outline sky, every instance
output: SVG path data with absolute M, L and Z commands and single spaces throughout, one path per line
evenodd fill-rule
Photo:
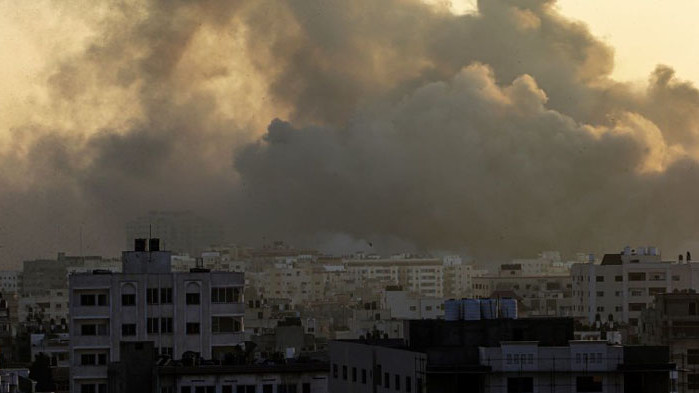
M 301 2 L 270 0 L 193 0 L 189 2 L 48 0 L 0 2 L 0 266 L 16 266 L 24 259 L 78 252 L 81 237 L 85 253 L 113 255 L 125 247 L 124 223 L 151 210 L 190 210 L 223 223 L 232 242 L 254 243 L 263 237 L 344 253 L 373 244 L 376 251 L 456 252 L 482 259 L 529 256 L 543 250 L 609 252 L 626 246 L 654 245 L 671 255 L 699 245 L 699 208 L 693 198 L 699 190 L 699 75 L 695 65 L 699 44 L 692 18 L 699 7 L 693 1 L 484 0 L 450 4 L 437 0 L 312 0 Z

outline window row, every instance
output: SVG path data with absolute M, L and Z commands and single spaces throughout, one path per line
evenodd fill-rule
M 403 379 L 400 374 L 393 374 L 386 372 L 382 372 L 379 364 L 373 374 L 373 384 L 377 386 L 382 386 L 386 389 L 392 388 L 396 391 L 411 392 L 413 387 L 411 377 L 406 375 Z M 367 369 L 357 369 L 357 367 L 352 367 L 351 370 L 346 365 L 342 365 L 342 380 L 354 383 L 368 384 L 368 376 Z M 332 375 L 333 379 L 340 379 L 339 372 L 340 366 L 337 364 L 332 364 Z M 422 391 L 422 380 L 418 377 L 416 387 L 417 392 Z
M 211 320 L 211 333 L 232 333 L 241 332 L 243 328 L 241 318 L 222 316 L 214 316 Z M 162 318 L 147 318 L 147 334 L 153 334 L 157 333 L 168 334 L 173 333 L 173 319 L 170 317 L 164 317 Z M 126 323 L 121 326 L 122 336 L 135 336 L 137 333 L 137 325 L 134 323 Z M 201 334 L 200 323 L 196 322 L 189 322 L 185 324 L 185 333 L 189 335 Z M 108 331 L 105 324 L 105 333 L 100 335 L 106 335 Z M 90 325 L 81 325 L 84 326 L 92 326 Z
M 257 385 L 250 384 L 232 385 L 225 385 L 221 386 L 221 393 L 311 393 L 311 383 L 300 383 L 301 390 L 298 389 L 299 384 L 288 383 L 282 384 L 268 384 L 270 383 L 261 385 L 261 390 L 257 389 Z M 210 385 L 205 386 L 181 386 L 179 393 L 216 393 L 216 386 Z M 163 387 L 160 393 L 174 393 L 171 387 Z

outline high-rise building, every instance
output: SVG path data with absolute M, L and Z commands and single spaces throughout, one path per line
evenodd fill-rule
M 91 273 L 74 273 L 69 278 L 70 314 L 71 391 L 78 393 L 107 392 L 108 363 L 120 360 L 120 342 L 152 342 L 157 353 L 179 359 L 186 353 L 195 354 L 204 359 L 221 359 L 243 341 L 243 293 L 244 279 L 242 273 L 212 272 L 205 269 L 193 269 L 189 272 L 172 272 L 171 267 L 171 252 L 160 250 L 158 240 L 152 238 L 147 252 L 144 239 L 137 239 L 135 251 L 125 251 L 122 256 L 122 273 L 96 270 Z

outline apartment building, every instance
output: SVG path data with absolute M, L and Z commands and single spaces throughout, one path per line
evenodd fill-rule
M 101 393 L 107 390 L 107 363 L 120 360 L 120 342 L 152 342 L 157 353 L 180 359 L 186 353 L 194 353 L 204 359 L 218 359 L 233 351 L 235 346 L 243 341 L 243 318 L 244 314 L 243 295 L 244 280 L 242 273 L 214 272 L 203 269 L 194 269 L 189 272 L 171 272 L 170 251 L 160 251 L 158 239 L 151 239 L 148 252 L 144 239 L 137 239 L 135 250 L 122 252 L 122 274 L 98 270 L 91 273 L 78 273 L 70 275 L 70 329 L 71 391 L 78 393 Z
M 12 293 L 16 293 L 20 291 L 21 285 L 21 278 L 22 276 L 20 271 L 8 270 L 0 271 L 0 293 L 8 294 Z
M 572 314 L 584 323 L 592 324 L 596 321 L 611 321 L 627 323 L 632 326 L 637 326 L 642 313 L 653 301 L 656 295 L 694 287 L 699 284 L 699 263 L 689 261 L 679 262 L 662 261 L 660 252 L 655 247 L 640 247 L 636 249 L 626 248 L 618 254 L 606 254 L 599 265 L 593 261 L 572 265 L 571 275 L 573 303 Z
M 643 312 L 639 329 L 639 341 L 646 345 L 668 345 L 670 352 L 671 360 L 678 365 L 678 392 L 699 392 L 699 294 L 692 291 L 656 295 L 651 307 Z

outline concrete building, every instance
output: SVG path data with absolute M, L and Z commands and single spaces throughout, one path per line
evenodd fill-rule
M 694 287 L 699 284 L 699 263 L 688 261 L 683 263 L 662 261 L 660 253 L 655 247 L 640 247 L 636 249 L 626 248 L 618 254 L 606 254 L 599 265 L 593 261 L 574 265 L 571 270 L 573 304 L 572 313 L 583 323 L 592 324 L 598 321 L 611 321 L 627 323 L 633 327 L 637 326 L 642 313 L 653 301 L 656 295 Z
M 410 292 L 402 290 L 398 287 L 389 287 L 384 291 L 381 306 L 383 309 L 390 310 L 390 317 L 394 319 L 435 319 L 444 317 L 444 303 L 443 299 L 430 297 L 421 297 Z
M 0 293 L 7 294 L 16 293 L 20 291 L 21 285 L 21 279 L 22 275 L 20 271 L 9 270 L 0 271 Z
M 678 392 L 699 392 L 699 294 L 692 292 L 677 293 L 657 295 L 651 307 L 642 313 L 639 336 L 640 343 L 648 345 L 666 345 L 670 348 L 671 360 L 677 364 L 678 372 Z
M 669 360 L 667 347 L 620 346 L 601 341 L 572 341 L 573 320 L 569 318 L 531 318 L 527 319 L 497 319 L 474 321 L 448 321 L 432 320 L 406 321 L 406 340 L 389 340 L 335 341 L 330 343 L 331 375 L 330 386 L 332 393 L 369 392 L 429 392 L 448 393 L 465 392 L 514 392 L 527 393 L 542 392 L 578 392 L 671 393 L 676 382 L 673 378 L 674 366 Z
M 120 343 L 128 341 L 150 341 L 158 353 L 178 358 L 189 351 L 205 359 L 222 358 L 243 340 L 243 291 L 244 281 L 242 273 L 212 272 L 200 269 L 185 273 L 171 271 L 169 251 L 160 251 L 157 239 L 150 239 L 150 250 L 146 251 L 145 240 L 137 239 L 135 251 L 124 251 L 122 274 L 100 271 L 70 275 L 71 392 L 101 392 L 107 387 L 107 363 L 120 360 Z

